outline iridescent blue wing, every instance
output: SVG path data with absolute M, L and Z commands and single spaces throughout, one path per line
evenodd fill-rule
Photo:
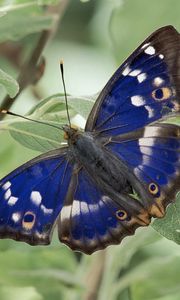
M 0 181 L 0 199 L 1 203 L 0 208 L 0 238 L 11 238 L 24 241 L 32 245 L 45 244 L 49 244 L 51 239 L 51 235 L 57 218 L 63 205 L 63 201 L 65 197 L 70 181 L 72 166 L 67 159 L 67 148 L 57 149 L 58 150 L 51 151 L 36 158 L 21 166 Z
M 85 169 L 75 166 L 65 201 L 59 217 L 58 223 L 59 239 L 64 243 L 74 250 L 78 250 L 88 254 L 90 254 L 97 250 L 102 249 L 111 244 L 119 244 L 125 236 L 134 234 L 137 227 L 141 226 L 145 226 L 149 224 L 150 218 L 147 212 L 145 212 L 143 205 L 138 201 L 129 195 L 121 194 L 123 195 L 117 195 L 112 199 L 102 192 L 85 170 Z
M 88 118 L 86 126 L 86 131 L 94 131 L 96 135 L 113 136 L 129 132 L 145 126 L 168 115 L 174 111 L 179 112 L 180 108 L 180 34 L 171 26 L 166 26 L 156 31 L 142 43 L 114 74 L 100 94 Z
M 130 173 L 134 174 L 149 195 L 149 196 L 142 191 L 135 189 L 134 180 L 131 180 L 131 176 L 129 176 L 129 181 L 140 197 L 150 215 L 156 217 L 163 217 L 165 213 L 165 209 L 167 205 L 174 200 L 177 192 L 180 188 L 180 127 L 175 125 L 163 123 L 157 123 L 136 131 L 115 137 L 113 136 L 105 141 L 104 142 L 105 148 L 112 153 L 113 152 L 117 157 L 128 165 Z

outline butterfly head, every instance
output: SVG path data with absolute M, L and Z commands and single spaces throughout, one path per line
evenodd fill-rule
M 74 143 L 77 140 L 78 132 L 79 131 L 77 126 L 73 125 L 69 126 L 70 125 L 65 125 L 63 126 L 64 134 L 64 139 L 70 141 L 72 142 L 70 143 Z

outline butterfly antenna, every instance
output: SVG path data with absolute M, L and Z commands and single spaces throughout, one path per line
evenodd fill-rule
M 60 60 L 60 68 L 62 79 L 63 86 L 65 99 L 66 108 L 68 121 L 69 122 L 69 126 L 71 127 L 71 123 L 70 118 L 68 106 L 67 96 L 65 82 L 64 77 L 64 73 L 63 60 Z
M 60 130 L 63 130 L 63 128 L 55 125 L 51 124 L 45 122 L 32 119 L 18 114 L 14 113 L 10 111 L 4 110 L 5 109 L 1 110 L 0 109 L 0 113 L 1 113 L 14 116 L 19 117 L 26 120 L 41 124 L 51 126 L 49 127 L 53 127 Z

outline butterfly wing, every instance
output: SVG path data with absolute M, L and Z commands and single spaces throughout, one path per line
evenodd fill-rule
M 0 181 L 0 199 L 1 203 L 0 208 L 0 238 L 11 238 L 24 241 L 32 245 L 45 244 L 50 244 L 51 236 L 56 219 L 63 205 L 63 201 L 70 181 L 72 166 L 67 159 L 67 148 L 61 148 L 41 155 L 18 168 Z
M 180 127 L 175 125 L 162 123 L 157 123 L 134 132 L 110 138 L 106 143 L 105 147 L 116 155 L 120 159 L 124 161 L 130 168 L 132 173 L 137 177 L 149 195 L 147 200 L 147 194 L 145 195 L 143 191 L 137 190 L 143 202 L 147 208 L 151 216 L 158 217 L 163 217 L 165 213 L 165 208 L 175 197 L 177 192 L 180 188 Z M 134 187 L 133 181 L 129 176 L 129 180 Z
M 64 205 L 61 211 L 58 222 L 59 239 L 64 243 L 74 250 L 78 250 L 87 254 L 90 254 L 97 250 L 102 249 L 111 244 L 118 244 L 125 236 L 134 234 L 136 227 L 149 225 L 150 219 L 140 202 L 127 195 L 118 195 L 114 195 L 112 199 L 103 193 L 101 191 L 88 174 L 85 169 L 75 166 L 65 201 Z M 127 216 L 126 210 L 129 212 Z
M 156 31 L 140 45 L 118 70 L 114 74 L 100 94 L 88 118 L 86 126 L 86 131 L 95 131 L 96 135 L 113 136 L 133 131 L 157 120 L 175 111 L 180 111 L 180 92 L 179 88 L 180 84 L 180 34 L 171 26 L 166 26 Z

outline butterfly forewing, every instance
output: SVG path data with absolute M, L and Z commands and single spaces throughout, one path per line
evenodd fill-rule
M 98 135 L 117 135 L 133 131 L 157 120 L 173 112 L 180 111 L 179 84 L 180 86 L 180 37 L 178 32 L 171 26 L 167 26 L 158 30 L 142 43 L 118 70 L 114 74 L 100 94 L 89 116 L 86 126 L 87 131 L 94 131 Z
M 67 160 L 66 155 L 66 149 L 55 150 L 38 157 L 18 168 L 0 181 L 0 196 L 1 200 L 0 211 L 0 234 L 1 238 L 10 237 L 17 240 L 21 240 L 33 245 L 38 244 L 46 244 L 50 243 L 52 230 L 57 217 L 63 205 L 63 201 L 65 197 L 69 184 L 72 166 Z

